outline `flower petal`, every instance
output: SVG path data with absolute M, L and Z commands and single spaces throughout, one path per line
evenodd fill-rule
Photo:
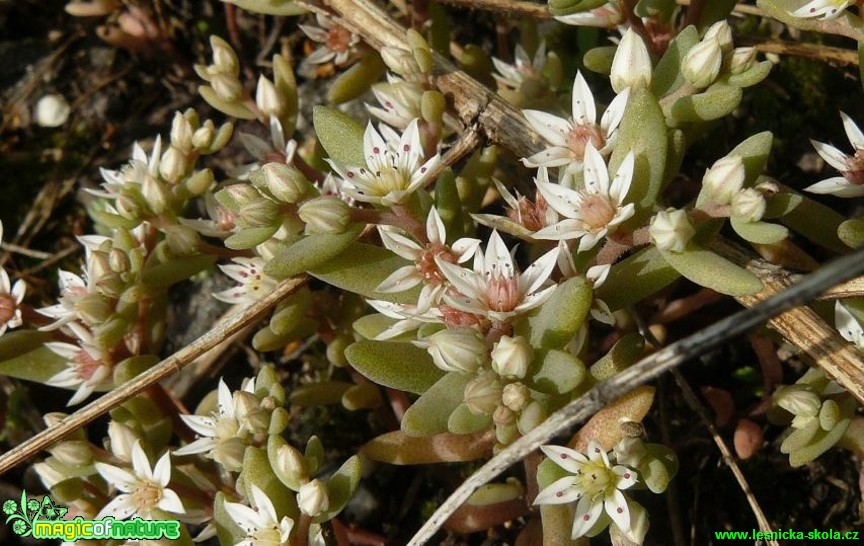
M 578 480 L 577 476 L 570 475 L 557 480 L 540 491 L 532 504 L 539 505 L 566 504 L 577 500 L 583 495 L 577 486 Z

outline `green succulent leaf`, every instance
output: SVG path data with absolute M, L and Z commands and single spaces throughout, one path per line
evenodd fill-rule
M 843 222 L 838 228 L 837 234 L 839 238 L 843 243 L 852 248 L 858 248 L 864 241 L 864 219 L 857 218 Z
M 727 154 L 727 156 L 740 156 L 745 168 L 745 187 L 752 186 L 762 174 L 764 172 L 771 149 L 773 141 L 773 135 L 770 131 L 765 131 L 751 136 L 743 141 Z
M 566 351 L 550 349 L 540 358 L 535 358 L 536 363 L 529 372 L 524 382 L 529 388 L 545 393 L 559 395 L 570 393 L 580 386 L 587 376 L 585 365 L 578 358 Z
M 220 544 L 235 544 L 241 542 L 246 538 L 246 534 L 226 511 L 224 505 L 226 501 L 225 495 L 221 492 L 217 492 L 213 507 L 213 520 L 215 524 L 217 532 L 217 536 Z
M 412 465 L 472 461 L 488 457 L 491 453 L 492 442 L 485 433 L 462 435 L 446 433 L 420 438 L 410 436 L 402 431 L 395 431 L 376 437 L 361 448 L 360 453 L 372 460 L 397 465 Z
M 703 29 L 720 20 L 725 19 L 730 15 L 738 0 L 713 0 L 710 2 L 706 2 L 703 6 L 699 19 L 699 27 Z
M 410 343 L 361 340 L 350 345 L 345 351 L 345 355 L 352 367 L 369 379 L 382 386 L 419 394 L 426 391 L 444 376 L 445 372 L 436 367 L 427 351 Z
M 308 11 L 289 0 L 223 0 L 246 10 L 267 15 L 286 16 L 302 15 Z
M 609 163 L 610 174 L 616 172 L 628 153 L 632 151 L 635 156 L 633 179 L 626 200 L 635 204 L 637 213 L 623 225 L 625 229 L 644 225 L 653 211 L 663 184 L 668 142 L 666 121 L 655 96 L 647 88 L 639 88 L 631 93 L 618 133 L 618 141 Z
M 838 253 L 844 253 L 848 252 L 849 247 L 841 241 L 838 235 L 840 226 L 848 219 L 829 207 L 802 195 L 802 199 L 799 205 L 778 220 L 797 233 L 801 234 L 809 240 L 823 247 Z
M 255 119 L 255 114 L 248 108 L 241 103 L 225 101 L 219 97 L 213 88 L 208 85 L 203 85 L 199 87 L 199 93 L 203 99 L 215 109 L 228 115 L 239 119 L 250 120 Z
M 430 436 L 448 431 L 448 423 L 451 415 L 454 411 L 464 400 L 464 392 L 466 385 L 475 377 L 471 375 L 452 372 L 445 375 L 421 395 L 419 399 L 412 404 L 405 413 L 402 420 L 402 429 L 406 434 L 417 437 Z
M 593 298 L 593 290 L 590 283 L 584 277 L 573 277 L 558 286 L 552 295 L 528 321 L 530 328 L 529 338 L 532 346 L 547 348 L 562 348 L 572 339 L 584 322 L 590 309 Z
M 327 96 L 328 101 L 335 104 L 341 104 L 360 97 L 369 90 L 372 85 L 381 79 L 387 68 L 377 52 L 372 51 L 336 78 L 329 88 Z
M 379 284 L 400 267 L 411 264 L 410 262 L 379 246 L 352 241 L 340 254 L 326 262 L 310 269 L 309 274 L 335 287 L 355 293 L 371 299 L 377 299 L 406 304 L 417 303 L 420 287 L 398 293 L 382 293 L 375 290 Z
M 359 457 L 355 455 L 349 458 L 327 481 L 326 485 L 329 504 L 328 509 L 314 518 L 312 522 L 319 523 L 330 520 L 342 511 L 355 492 L 362 476 L 362 465 Z
M 308 406 L 314 406 L 338 404 L 341 403 L 343 395 L 355 384 L 342 381 L 326 381 L 324 382 L 305 385 L 294 388 L 289 396 L 289 401 L 293 404 L 301 407 Z
M 641 462 L 638 467 L 639 476 L 653 493 L 659 494 L 665 491 L 669 483 L 676 475 L 679 467 L 678 460 L 673 450 L 661 444 L 646 444 L 646 456 Z
M 585 53 L 583 57 L 583 62 L 586 68 L 596 73 L 607 75 L 611 72 L 612 65 L 617 46 L 601 46 L 592 48 Z
M 295 495 L 286 488 L 274 473 L 270 465 L 266 449 L 250 446 L 244 451 L 243 466 L 238 482 L 242 482 L 245 489 L 245 496 L 252 499 L 251 488 L 253 484 L 260 488 L 272 502 L 278 514 L 296 515 L 298 511 Z
M 347 249 L 360 233 L 360 226 L 355 227 L 343 233 L 336 234 L 326 233 L 309 235 L 287 246 L 283 246 L 265 266 L 264 271 L 267 275 L 280 280 L 295 276 L 321 266 Z
M 781 241 L 787 238 L 788 234 L 788 229 L 781 225 L 762 222 L 748 222 L 734 216 L 730 218 L 730 223 L 732 227 L 738 235 L 747 241 L 758 244 L 773 244 Z
M 43 383 L 55 375 L 66 369 L 66 359 L 44 346 L 38 346 L 37 348 L 22 353 L 0 362 L 0 374 L 26 380 Z M 24 347 L 29 346 L 37 337 L 28 335 L 26 336 L 15 336 L 25 343 Z M 12 334 L 28 334 L 33 331 L 25 331 L 19 332 L 6 333 L 1 339 L 5 342 L 12 341 L 5 338 L 12 338 Z M 0 350 L 5 349 L 1 345 Z
M 463 403 L 456 407 L 449 417 L 447 427 L 449 431 L 455 434 L 470 434 L 488 430 L 492 424 L 492 416 L 485 414 L 476 414 L 471 411 L 467 405 Z
M 699 34 L 695 26 L 690 25 L 681 31 L 670 43 L 665 53 L 661 58 L 654 71 L 651 82 L 651 89 L 655 96 L 663 97 L 673 92 L 686 83 L 683 74 L 680 69 L 683 60 L 689 50 L 699 42 Z
M 606 355 L 597 360 L 590 368 L 590 372 L 594 379 L 598 381 L 602 381 L 610 378 L 627 368 L 639 360 L 644 353 L 644 340 L 641 335 L 634 333 L 628 333 L 616 342 Z
M 167 262 L 148 267 L 142 272 L 142 279 L 145 284 L 151 287 L 161 288 L 165 288 L 188 279 L 200 272 L 213 266 L 216 260 L 215 256 L 207 254 L 201 254 L 174 258 Z
M 670 115 L 676 122 L 694 122 L 709 121 L 719 119 L 729 114 L 739 105 L 743 95 L 741 88 L 720 83 L 716 83 L 701 93 L 680 98 L 671 107 Z
M 273 225 L 260 227 L 244 228 L 225 239 L 224 243 L 227 248 L 238 250 L 244 250 L 251 249 L 271 238 L 279 229 L 280 225 Z
M 763 61 L 758 63 L 743 73 L 732 75 L 728 78 L 728 83 L 734 86 L 743 88 L 752 86 L 757 84 L 764 80 L 769 74 L 774 64 L 769 61 Z
M 633 304 L 658 291 L 670 284 L 681 275 L 664 260 L 656 248 L 652 246 L 639 251 L 633 255 L 613 265 L 605 283 L 596 289 L 596 296 L 601 299 L 613 310 L 621 309 Z
M 364 130 L 361 124 L 349 116 L 331 107 L 320 105 L 313 108 L 313 124 L 319 140 L 329 157 L 347 165 L 358 166 L 366 166 L 366 159 L 363 150 L 363 140 Z
M 554 16 L 562 16 L 589 10 L 602 6 L 608 0 L 549 0 L 548 5 L 550 13 Z
M 0 368 L 4 362 L 2 362 L 30 352 L 37 349 L 53 339 L 52 333 L 29 329 L 19 330 L 8 331 L 2 336 L 0 336 Z
M 784 216 L 796 208 L 803 200 L 802 196 L 792 192 L 783 191 L 767 199 L 766 210 L 762 219 L 774 219 Z
M 720 293 L 732 296 L 752 295 L 762 290 L 762 284 L 758 277 L 728 260 L 708 250 L 703 249 L 690 244 L 683 252 L 675 252 L 660 250 L 662 256 L 670 266 L 677 270 L 682 275 L 698 285 L 710 288 Z

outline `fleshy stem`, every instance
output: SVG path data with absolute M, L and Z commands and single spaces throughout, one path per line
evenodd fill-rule
M 426 233 L 424 225 L 415 218 L 407 208 L 402 205 L 393 205 L 390 210 L 380 210 L 353 208 L 351 210 L 351 217 L 353 222 L 363 222 L 368 224 L 389 225 L 400 228 L 411 234 L 418 242 L 424 244 L 429 242 Z

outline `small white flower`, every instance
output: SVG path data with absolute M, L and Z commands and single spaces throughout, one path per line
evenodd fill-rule
M 309 25 L 299 25 L 300 29 L 312 40 L 321 44 L 316 50 L 304 59 L 303 64 L 322 64 L 332 61 L 339 65 L 345 64 L 356 51 L 356 47 L 359 42 L 359 37 L 341 26 L 335 23 L 329 18 L 320 14 L 316 14 L 317 27 Z
M 290 165 L 297 150 L 297 142 L 293 139 L 286 140 L 282 124 L 276 116 L 270 116 L 269 120 L 270 134 L 270 143 L 250 133 L 240 132 L 239 137 L 246 150 L 254 157 L 256 161 L 242 165 L 230 171 L 231 175 L 239 179 L 247 179 L 250 173 L 264 164 L 274 162 Z
M 481 241 L 471 238 L 460 238 L 451 246 L 446 245 L 446 232 L 445 227 L 434 205 L 427 216 L 426 231 L 428 242 L 422 245 L 417 243 L 389 227 L 379 226 L 379 232 L 384 246 L 399 256 L 413 262 L 396 270 L 378 285 L 376 291 L 384 293 L 395 293 L 411 289 L 419 284 L 424 283 L 423 293 L 418 304 L 421 308 L 437 304 L 445 287 L 445 280 L 436 263 L 436 257 L 451 263 L 462 263 L 470 259 L 479 247 Z
M 611 231 L 634 214 L 635 208 L 633 204 L 624 205 L 624 201 L 630 188 L 634 166 L 634 156 L 632 152 L 628 153 L 610 183 L 608 169 L 602 157 L 592 144 L 588 143 L 585 154 L 584 177 L 584 186 L 576 191 L 556 184 L 537 182 L 538 190 L 554 210 L 566 218 L 560 222 L 539 231 L 534 236 L 539 239 L 565 240 L 580 239 L 578 251 L 582 252 L 592 248 Z
M 535 242 L 534 233 L 550 225 L 557 223 L 558 215 L 546 202 L 542 195 L 537 191 L 534 202 L 518 193 L 514 195 L 501 183 L 497 179 L 492 179 L 499 193 L 507 205 L 506 211 L 507 217 L 489 214 L 471 214 L 473 218 L 479 223 L 517 237 L 530 242 Z M 544 166 L 540 166 L 536 180 L 549 183 L 548 169 Z
M 718 160 L 706 171 L 702 181 L 703 189 L 710 200 L 719 205 L 729 205 L 733 198 L 742 188 L 745 181 L 746 171 L 741 157 L 737 155 L 729 155 Z
M 436 262 L 456 293 L 445 294 L 444 299 L 447 304 L 460 311 L 501 322 L 539 306 L 549 298 L 555 289 L 554 285 L 543 288 L 550 276 L 555 266 L 559 249 L 555 248 L 541 257 L 520 274 L 507 247 L 497 232 L 492 231 L 485 253 L 479 249 L 475 252 L 473 271 L 437 258 Z
M 455 328 L 442 330 L 421 340 L 411 342 L 416 346 L 427 349 L 437 367 L 446 372 L 454 372 L 466 374 L 474 373 L 488 362 L 488 351 L 484 337 L 476 330 L 472 328 Z
M 166 452 L 152 469 L 139 440 L 132 448 L 132 470 L 130 470 L 99 462 L 94 463 L 97 471 L 110 485 L 122 492 L 103 507 L 94 519 L 98 520 L 110 516 L 120 520 L 136 516 L 146 519 L 153 519 L 161 516 L 153 512 L 157 510 L 179 514 L 185 513 L 185 509 L 178 495 L 171 489 L 167 487 L 170 480 L 171 470 L 170 453 Z
M 15 328 L 21 325 L 23 321 L 20 306 L 26 294 L 26 285 L 23 280 L 19 280 L 12 284 L 8 275 L 4 268 L 0 265 L 0 336 L 4 335 L 7 329 Z M 0 243 L 2 243 L 3 233 L 3 225 L 0 221 Z
M 159 177 L 159 169 L 161 157 L 161 136 L 156 136 L 149 158 L 137 141 L 133 146 L 132 160 L 118 170 L 112 170 L 100 168 L 100 172 L 103 178 L 102 190 L 86 189 L 90 194 L 109 199 L 115 199 L 127 185 L 136 185 L 142 187 L 148 182 L 148 178 L 152 180 Z
M 312 517 L 318 516 L 324 512 L 329 508 L 329 499 L 326 484 L 318 479 L 314 479 L 301 486 L 297 493 L 297 502 L 301 512 L 302 513 Z
M 790 12 L 793 16 L 801 18 L 819 18 L 825 20 L 832 20 L 838 18 L 843 14 L 847 7 L 854 3 L 850 0 L 812 0 L 795 11 Z
M 428 295 L 421 292 L 418 304 L 401 304 L 380 300 L 367 300 L 367 303 L 377 311 L 390 318 L 398 319 L 396 323 L 387 328 L 374 338 L 378 340 L 384 340 L 393 338 L 405 333 L 415 330 L 425 323 L 443 323 L 442 311 L 437 307 L 430 307 L 428 302 L 434 301 L 433 294 Z
M 605 156 L 611 153 L 617 139 L 617 129 L 623 117 L 629 96 L 629 88 L 624 90 L 615 97 L 604 113 L 598 125 L 596 121 L 597 115 L 594 97 L 581 72 L 577 71 L 572 91 L 572 118 L 566 119 L 538 110 L 523 110 L 524 115 L 534 129 L 550 143 L 550 147 L 522 160 L 527 167 L 552 167 L 570 165 L 577 170 L 581 169 L 587 148 L 589 144 Z
M 294 521 L 286 515 L 279 519 L 272 501 L 257 485 L 251 484 L 251 491 L 254 509 L 239 503 L 228 502 L 224 503 L 225 510 L 238 526 L 246 533 L 246 537 L 233 546 L 286 546 L 289 542 L 289 538 L 294 526 Z
M 842 197 L 855 197 L 864 196 L 864 134 L 849 116 L 840 111 L 844 129 L 854 149 L 854 153 L 850 155 L 845 154 L 835 147 L 811 139 L 811 142 L 819 155 L 828 163 L 840 172 L 843 176 L 829 178 L 807 187 L 805 191 L 820 194 L 830 194 Z
M 174 451 L 174 455 L 181 456 L 202 453 L 209 458 L 217 458 L 214 453 L 222 442 L 242 441 L 243 436 L 240 424 L 236 419 L 232 394 L 222 378 L 220 379 L 217 391 L 217 410 L 209 416 L 189 415 L 179 415 L 187 426 L 197 433 L 198 438 L 184 447 Z
M 610 29 L 614 28 L 623 22 L 624 18 L 618 1 L 611 1 L 596 8 L 567 15 L 554 17 L 557 21 L 574 26 L 584 26 L 606 28 Z
M 215 298 L 227 303 L 238 304 L 245 304 L 252 303 L 272 291 L 276 287 L 277 282 L 263 272 L 265 262 L 263 258 L 259 257 L 246 258 L 245 257 L 232 258 L 233 264 L 218 266 L 225 274 L 240 284 L 235 287 L 213 294 Z
M 595 441 L 590 441 L 588 448 L 588 456 L 568 448 L 549 445 L 540 448 L 551 461 L 572 474 L 559 479 L 542 490 L 534 500 L 534 504 L 564 504 L 573 502 L 578 500 L 572 533 L 572 539 L 580 538 L 593 529 L 604 511 L 622 532 L 629 533 L 631 526 L 630 502 L 622 492 L 637 483 L 637 473 L 624 465 L 612 465 L 606 451 Z
M 409 125 L 412 120 L 421 117 L 421 100 L 424 89 L 421 83 L 408 81 L 388 73 L 387 78 L 387 83 L 374 84 L 371 89 L 381 108 L 369 104 L 365 105 L 369 113 L 391 126 L 403 130 Z
M 498 73 L 493 73 L 493 78 L 504 88 L 518 91 L 524 82 L 530 80 L 539 80 L 546 61 L 546 50 L 545 41 L 541 41 L 532 59 L 521 45 L 517 44 L 515 50 L 515 63 L 511 65 L 493 56 L 492 61 Z
M 681 71 L 688 83 L 699 89 L 705 88 L 712 84 L 720 73 L 723 57 L 720 42 L 717 38 L 706 36 L 702 41 L 688 51 L 682 62 Z
M 346 183 L 342 192 L 358 201 L 380 204 L 387 206 L 404 202 L 426 182 L 428 172 L 432 170 L 442 161 L 438 154 L 423 163 L 423 151 L 418 128 L 418 119 L 413 119 L 400 138 L 393 132 L 387 142 L 369 122 L 364 135 L 364 154 L 366 158 L 366 166 L 348 166 L 332 159 L 326 160 Z
M 835 327 L 839 332 L 843 338 L 852 343 L 859 349 L 864 349 L 864 329 L 861 325 L 842 303 L 838 300 L 835 304 Z
M 72 398 L 68 401 L 67 406 L 75 405 L 83 401 L 98 388 L 104 388 L 113 384 L 111 376 L 113 365 L 109 355 L 97 344 L 91 333 L 82 326 L 76 323 L 72 323 L 67 326 L 78 339 L 78 345 L 62 342 L 48 342 L 44 345 L 51 351 L 67 360 L 66 368 L 45 381 L 47 385 L 64 388 L 77 388 Z

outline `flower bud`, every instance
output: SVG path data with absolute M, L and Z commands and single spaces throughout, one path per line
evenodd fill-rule
M 239 80 L 235 77 L 224 74 L 216 74 L 210 79 L 210 84 L 217 96 L 224 101 L 233 103 L 242 97 L 244 90 L 242 85 Z
M 712 25 L 706 32 L 703 38 L 705 40 L 712 38 L 716 40 L 723 53 L 727 53 L 733 50 L 733 42 L 731 28 L 725 19 L 721 19 Z
M 154 214 L 158 215 L 165 211 L 167 207 L 169 199 L 168 193 L 163 184 L 151 176 L 145 176 L 141 191 L 143 197 L 149 208 Z
M 690 85 L 699 89 L 706 88 L 714 82 L 719 74 L 722 63 L 722 52 L 720 44 L 717 39 L 707 37 L 688 51 L 683 60 L 681 69 L 685 79 Z
M 280 163 L 272 162 L 264 165 L 260 170 L 260 174 L 251 176 L 253 183 L 263 184 L 264 188 L 276 199 L 285 203 L 296 203 L 306 196 L 310 194 L 311 186 L 307 179 L 297 168 Z
M 236 54 L 228 43 L 224 40 L 215 35 L 211 35 L 210 40 L 211 47 L 213 51 L 213 63 L 212 67 L 214 71 L 233 75 L 236 77 L 239 73 L 239 62 Z
M 258 108 L 263 114 L 277 118 L 283 115 L 286 109 L 286 105 L 280 94 L 272 82 L 262 75 L 259 78 L 256 90 L 256 104 Z
M 297 494 L 297 503 L 302 513 L 312 517 L 317 516 L 329 508 L 329 500 L 326 485 L 318 479 L 314 479 L 309 482 L 301 486 Z
M 630 437 L 624 437 L 613 448 L 616 458 L 617 464 L 625 465 L 636 469 L 647 454 L 645 443 L 640 438 Z
M 543 405 L 536 401 L 533 401 L 522 410 L 517 423 L 517 428 L 522 435 L 526 434 L 536 428 L 546 420 L 548 413 Z
M 159 170 L 164 180 L 173 183 L 177 183 L 185 173 L 187 168 L 187 161 L 186 156 L 178 147 L 170 146 L 162 156 L 159 166 Z
M 821 428 L 826 431 L 831 431 L 837 424 L 841 416 L 840 406 L 833 400 L 829 399 L 823 403 L 819 413 L 819 420 Z
M 492 415 L 501 402 L 502 388 L 497 376 L 494 372 L 489 371 L 483 373 L 466 385 L 464 392 L 464 401 L 472 413 L 480 415 Z
M 261 198 L 257 200 L 243 205 L 240 210 L 238 219 L 242 227 L 257 227 L 273 225 L 278 219 L 280 214 L 280 208 L 278 204 L 265 198 Z
M 659 212 L 652 218 L 649 230 L 649 234 L 652 242 L 658 249 L 673 252 L 682 252 L 691 238 L 695 235 L 695 231 L 688 218 L 686 211 L 672 208 Z
M 766 201 L 763 195 L 758 191 L 752 188 L 748 188 L 739 192 L 733 197 L 731 205 L 732 207 L 732 215 L 749 222 L 755 222 L 761 220 L 766 210 Z
M 631 28 L 626 31 L 619 44 L 613 59 L 610 76 L 612 86 L 615 92 L 620 93 L 628 87 L 640 87 L 649 85 L 652 77 L 652 63 L 646 45 L 638 34 Z
M 191 123 L 188 118 L 179 112 L 175 112 L 172 123 L 170 134 L 171 145 L 180 149 L 186 152 L 190 151 L 192 147 L 192 142 L 193 128 Z
M 302 454 L 296 448 L 286 443 L 279 447 L 277 451 L 276 462 L 279 472 L 290 480 L 302 483 L 308 480 L 308 472 L 306 468 L 306 461 Z
M 416 346 L 425 347 L 433 359 L 436 366 L 447 372 L 470 373 L 476 372 L 478 368 L 487 362 L 488 354 L 485 340 L 476 330 L 469 328 L 455 328 L 442 330 L 420 341 L 413 342 Z
M 213 185 L 215 180 L 213 173 L 209 168 L 193 173 L 184 183 L 186 189 L 194 196 L 200 196 L 206 193 Z
M 401 76 L 408 78 L 421 72 L 411 51 L 395 47 L 383 47 L 380 51 L 382 59 L 391 71 Z
M 33 468 L 46 488 L 51 489 L 57 484 L 70 478 L 70 477 L 56 469 L 55 466 L 45 462 L 34 463 Z
M 757 50 L 753 47 L 742 47 L 740 48 L 735 48 L 733 52 L 730 64 L 730 70 L 732 74 L 740 74 L 755 66 Z
M 522 383 L 512 383 L 504 386 L 502 393 L 502 404 L 514 412 L 521 412 L 532 400 L 530 389 Z
M 329 196 L 324 196 L 307 201 L 300 206 L 298 213 L 301 220 L 306 223 L 306 233 L 343 233 L 351 221 L 351 207 L 346 203 L 337 197 Z
M 132 447 L 140 439 L 136 433 L 129 427 L 117 421 L 109 421 L 108 432 L 111 452 L 119 459 L 125 462 L 131 462 Z
M 511 409 L 505 405 L 501 404 L 496 408 L 493 414 L 493 423 L 497 426 L 511 425 L 515 423 L 516 417 L 516 413 Z
M 204 125 L 195 131 L 192 136 L 192 145 L 199 150 L 205 150 L 209 149 L 216 134 L 215 128 L 210 120 L 207 120 Z
M 225 468 L 225 470 L 232 472 L 237 472 L 243 469 L 243 460 L 245 451 L 247 446 L 241 439 L 236 437 L 226 439 L 219 442 L 213 450 L 212 455 L 214 460 Z
M 199 250 L 200 244 L 200 237 L 194 229 L 181 225 L 169 226 L 165 231 L 166 235 L 166 242 L 173 253 L 179 256 L 186 256 L 194 254 Z
M 796 384 L 783 387 L 775 392 L 773 396 L 774 403 L 784 409 L 796 416 L 803 416 L 814 417 L 818 414 L 822 404 L 820 397 L 807 385 Z
M 511 337 L 505 335 L 496 343 L 491 353 L 492 363 L 492 369 L 503 377 L 508 377 L 520 379 L 524 378 L 533 359 L 533 350 L 525 337 L 521 336 Z
M 49 412 L 43 416 L 43 420 L 47 427 L 53 427 L 58 425 L 62 423 L 62 421 L 68 417 L 68 414 L 61 412 Z
M 261 200 L 262 196 L 257 189 L 250 185 L 241 183 L 231 185 L 217 192 L 216 196 L 220 203 L 227 207 L 234 212 L 238 212 L 245 205 Z
M 745 178 L 745 170 L 743 162 L 739 155 L 722 157 L 707 171 L 703 178 L 703 187 L 711 201 L 720 205 L 727 205 L 743 186 Z
M 91 465 L 93 461 L 93 454 L 89 442 L 77 440 L 70 441 L 61 441 L 47 450 L 62 464 L 77 468 L 84 467 Z
M 113 248 L 109 253 L 109 263 L 111 270 L 118 273 L 122 273 L 128 271 L 131 264 L 126 252 L 118 248 Z

